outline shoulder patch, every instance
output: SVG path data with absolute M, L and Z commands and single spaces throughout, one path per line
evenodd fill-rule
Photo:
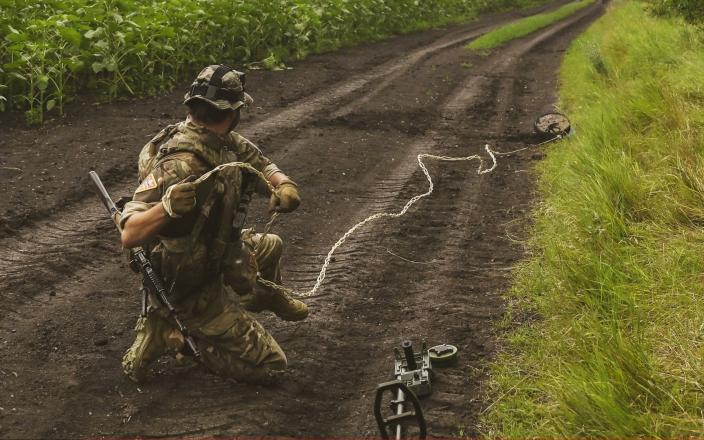
M 138 193 L 156 188 L 158 187 L 157 182 L 153 174 L 154 173 L 150 173 L 141 183 L 137 189 L 136 188 L 135 194 Z

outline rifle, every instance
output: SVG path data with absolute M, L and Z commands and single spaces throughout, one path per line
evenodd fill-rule
M 193 338 L 186 327 L 179 318 L 176 310 L 167 298 L 167 291 L 160 276 L 153 267 L 145 251 L 142 247 L 135 247 L 130 250 L 131 257 L 130 266 L 134 270 L 142 275 L 142 291 L 150 293 L 161 302 L 183 336 L 187 346 L 195 358 L 200 358 L 200 352 Z M 113 221 L 119 232 L 122 232 L 120 225 L 121 212 L 111 198 L 96 172 L 90 171 L 89 175 L 98 190 L 98 195 Z M 145 300 L 143 295 L 143 303 L 142 308 L 144 314 L 146 307 Z

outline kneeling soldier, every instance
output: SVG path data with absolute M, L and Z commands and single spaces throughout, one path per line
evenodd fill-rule
M 165 128 L 144 147 L 139 158 L 139 185 L 132 200 L 126 204 L 121 219 L 123 247 L 145 246 L 169 289 L 170 299 L 197 342 L 205 366 L 218 375 L 244 381 L 264 382 L 286 368 L 286 357 L 274 338 L 249 313 L 270 310 L 282 319 L 296 321 L 305 319 L 308 313 L 307 305 L 279 290 L 255 287 L 257 274 L 266 280 L 281 284 L 280 262 L 283 243 L 278 236 L 257 234 L 250 230 L 242 229 L 251 187 L 260 193 L 269 194 L 268 186 L 251 173 L 237 168 L 224 168 L 197 185 L 194 180 L 222 164 L 242 161 L 261 172 L 275 189 L 269 207 L 276 212 L 292 212 L 300 203 L 296 184 L 274 164 L 253 144 L 232 130 L 239 124 L 241 108 L 252 103 L 252 99 L 245 91 L 244 74 L 224 65 L 206 67 L 197 77 L 184 98 L 190 113 L 185 121 Z M 130 378 L 138 382 L 144 379 L 150 363 L 163 354 L 181 352 L 184 346 L 183 337 L 157 302 L 150 300 L 147 314 L 137 321 L 135 342 L 123 357 L 123 369 Z

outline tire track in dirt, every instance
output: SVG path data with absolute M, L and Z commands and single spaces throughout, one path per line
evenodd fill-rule
M 331 107 L 340 106 L 344 98 L 351 97 L 352 101 L 333 113 L 333 117 L 340 117 L 351 112 L 368 102 L 402 75 L 431 55 L 438 52 L 467 43 L 471 40 L 492 30 L 503 23 L 488 25 L 479 25 L 471 31 L 463 31 L 458 35 L 448 35 L 439 41 L 407 55 L 403 55 L 387 62 L 358 77 L 352 81 L 346 82 L 334 88 L 328 92 L 305 99 L 292 108 L 284 110 L 277 114 L 272 115 L 248 131 L 253 134 L 253 138 L 259 138 L 263 136 L 270 136 L 283 130 L 297 127 L 305 123 L 316 119 L 322 111 L 326 111 Z M 352 94 L 368 86 L 372 89 L 364 92 L 361 97 L 354 97 Z M 536 13 L 555 6 L 551 4 L 530 12 Z
M 388 262 L 369 256 L 368 241 L 358 237 L 350 243 L 347 254 L 356 256 L 355 265 L 341 256 L 336 263 L 341 277 L 333 278 L 327 288 L 333 291 L 335 296 L 314 301 L 314 305 L 320 307 L 309 322 L 295 326 L 304 329 L 301 333 L 308 335 L 302 344 L 293 339 L 287 347 L 292 359 L 306 356 L 313 357 L 312 362 L 308 361 L 307 374 L 303 378 L 295 373 L 298 384 L 284 384 L 284 394 L 294 398 L 295 408 L 269 409 L 265 429 L 261 431 L 251 431 L 251 424 L 239 421 L 228 424 L 221 419 L 225 416 L 206 416 L 218 428 L 211 430 L 207 428 L 200 433 L 255 434 L 262 432 L 291 434 L 292 425 L 296 425 L 294 435 L 309 435 L 313 434 L 346 435 L 350 433 L 374 435 L 374 426 L 369 416 L 370 397 L 375 384 L 387 378 L 389 349 L 398 342 L 398 332 L 389 331 L 391 326 L 408 331 L 424 321 L 419 310 L 427 309 L 427 295 L 418 296 L 417 291 L 431 291 L 426 284 L 414 290 L 416 296 L 413 302 L 399 300 L 398 310 L 402 304 L 415 321 L 395 320 L 389 315 L 394 306 L 384 295 L 375 294 L 380 278 L 387 282 L 392 278 L 390 271 L 353 273 L 362 260 L 364 267 L 383 267 Z M 467 423 L 467 417 L 447 417 L 448 401 L 455 402 L 455 410 L 466 395 L 465 391 L 450 392 L 447 388 L 432 399 L 444 403 L 428 410 L 431 415 L 436 410 L 437 435 L 456 434 L 461 422 Z M 481 319 L 480 327 L 485 325 L 500 312 L 494 299 L 493 308 L 479 300 L 473 302 L 476 307 L 474 316 Z M 459 383 L 467 388 L 467 370 L 450 374 L 452 380 L 440 379 L 452 385 Z M 381 331 L 382 338 L 370 343 L 375 336 L 367 331 L 375 321 L 387 329 Z M 435 221 L 434 231 L 425 231 L 425 235 L 441 234 L 447 231 L 447 223 Z M 326 370 L 336 371 L 338 380 L 320 387 L 318 378 L 331 376 Z M 447 209 L 440 209 L 448 200 L 437 200 L 429 211 L 437 211 L 438 215 L 447 214 Z M 494 92 L 484 99 L 490 103 L 499 95 L 505 91 L 505 87 L 488 87 Z M 316 414 L 316 420 L 324 420 L 328 430 L 321 432 L 321 427 L 306 419 L 309 414 Z M 444 307 L 468 298 L 455 292 L 456 297 L 445 300 Z M 408 152 L 409 166 L 399 167 L 414 170 L 413 152 Z M 274 331 L 291 325 L 275 323 L 267 323 Z M 399 234 L 400 240 L 419 235 L 406 231 Z M 461 212 L 463 217 L 477 206 L 476 202 Z M 374 301 L 380 303 L 384 308 L 375 313 Z M 384 293 L 394 293 L 398 300 L 398 293 L 383 286 Z M 329 337 L 336 334 L 345 336 L 340 341 Z M 310 353 L 311 344 L 319 349 L 319 353 Z M 433 249 L 430 243 L 424 242 L 423 250 Z M 351 387 L 360 388 L 360 381 L 362 388 L 356 393 L 350 391 Z M 408 181 L 408 172 L 404 176 L 395 180 Z M 475 360 L 479 359 L 481 350 L 475 350 Z M 321 406 L 320 402 L 335 402 L 335 404 Z M 332 420 L 341 421 L 339 425 L 332 427 Z M 462 272 L 460 267 L 454 266 L 452 270 Z M 177 414 L 174 418 L 182 418 L 185 414 Z M 353 387 L 349 378 L 356 379 Z M 420 188 L 414 188 L 413 194 L 419 192 Z M 485 262 L 480 261 L 479 267 L 484 267 Z M 449 241 L 458 239 L 451 235 Z M 463 410 L 459 408 L 457 414 L 462 414 Z M 423 181 L 416 175 L 414 180 Z M 458 323 L 460 328 L 465 321 Z
M 423 273 L 398 296 L 396 306 L 413 319 L 395 316 L 397 335 L 384 338 L 387 348 L 399 343 L 401 336 L 412 335 L 418 343 L 422 335 L 431 339 L 431 344 L 445 342 L 458 343 L 463 357 L 458 368 L 438 370 L 435 393 L 423 403 L 434 435 L 480 435 L 476 430 L 476 416 L 481 409 L 481 368 L 493 352 L 494 323 L 501 319 L 502 301 L 499 294 L 507 282 L 508 269 L 520 258 L 522 252 L 506 240 L 506 222 L 516 217 L 516 210 L 523 211 L 528 208 L 527 201 L 515 193 L 528 197 L 523 177 L 511 171 L 524 170 L 536 150 L 499 158 L 500 171 L 480 177 L 473 174 L 470 164 L 437 164 L 435 174 L 450 174 L 436 179 L 439 192 L 452 194 L 452 198 L 438 197 L 428 202 L 428 207 L 401 221 L 401 229 L 378 247 L 393 247 L 414 259 L 418 247 L 423 249 L 422 260 L 437 261 L 431 266 L 410 265 L 398 259 L 376 279 L 389 279 L 392 273 L 412 268 Z M 515 75 L 538 57 L 531 55 L 509 66 L 494 70 L 499 75 L 487 100 L 497 102 L 490 115 L 454 129 L 445 144 L 450 146 L 453 135 L 458 142 L 479 144 L 487 128 L 504 133 L 520 127 L 522 121 L 528 127 L 532 119 L 506 118 L 501 115 L 517 115 L 511 108 L 523 108 L 529 118 L 541 111 L 540 105 L 530 101 L 531 95 L 515 88 L 521 77 Z M 566 28 L 591 19 L 600 10 L 596 7 L 562 26 L 558 26 L 527 42 L 515 58 L 534 52 L 537 47 L 544 45 L 555 50 L 565 46 L 565 41 L 554 41 Z M 500 149 L 505 151 L 524 147 L 524 143 L 500 140 Z M 560 66 L 558 58 L 546 63 L 552 72 Z M 452 152 L 446 147 L 439 147 L 439 154 Z M 409 246 L 408 237 L 416 237 L 415 246 Z M 368 415 L 367 426 L 374 427 L 373 419 Z M 434 303 L 433 298 L 441 298 L 439 305 Z
M 337 264 L 351 268 L 346 271 L 350 283 L 335 277 L 325 288 L 344 298 L 343 307 L 315 315 L 310 327 L 346 336 L 336 349 L 343 354 L 361 350 L 361 354 L 350 361 L 349 370 L 369 373 L 357 378 L 363 393 L 356 401 L 331 409 L 328 418 L 345 421 L 328 435 L 358 434 L 375 435 L 375 425 L 370 408 L 375 385 L 389 379 L 391 349 L 405 337 L 412 335 L 418 345 L 422 336 L 431 339 L 431 344 L 449 341 L 460 344 L 465 361 L 464 367 L 438 371 L 437 392 L 425 403 L 433 435 L 454 436 L 465 426 L 464 434 L 476 435 L 475 424 L 480 405 L 478 399 L 479 376 L 475 372 L 491 353 L 492 324 L 501 317 L 500 287 L 506 283 L 504 270 L 522 255 L 515 250 L 506 251 L 503 227 L 486 222 L 487 212 L 498 212 L 498 217 L 508 217 L 504 203 L 511 201 L 510 210 L 515 209 L 517 200 L 512 200 L 510 190 L 520 190 L 521 179 L 501 171 L 481 177 L 474 175 L 476 163 L 434 165 L 438 193 L 450 193 L 454 197 L 436 195 L 400 220 L 401 228 L 375 243 L 359 235 L 346 246 L 351 255 L 339 258 Z M 519 58 L 563 33 L 568 27 L 593 19 L 601 10 L 596 6 L 503 52 L 501 58 L 482 67 L 480 72 L 458 88 L 459 92 L 444 106 L 439 129 L 411 146 L 406 153 L 406 162 L 397 168 L 392 181 L 414 189 L 398 192 L 394 204 L 381 203 L 369 212 L 387 212 L 396 210 L 412 195 L 425 191 L 425 180 L 417 168 L 415 157 L 420 152 L 457 155 L 482 154 L 481 150 L 460 153 L 443 145 L 482 145 L 488 130 L 502 133 L 511 122 L 502 117 L 511 106 L 531 107 L 521 100 L 521 94 L 512 96 L 516 75 L 524 65 Z M 411 266 L 416 274 L 409 274 L 409 267 L 382 252 L 390 247 L 404 248 L 403 255 L 413 255 L 421 248 L 423 262 L 434 262 L 433 266 Z M 463 116 L 471 109 L 470 105 L 492 107 L 491 113 L 472 124 L 460 125 Z M 369 344 L 370 334 L 364 331 L 354 335 L 340 323 L 369 328 L 375 323 L 384 325 L 374 344 Z M 326 394 L 319 399 L 328 402 L 344 392 L 344 383 L 328 385 Z M 536 152 L 523 153 L 522 160 L 500 160 L 499 166 L 525 166 L 525 159 Z M 393 221 L 374 227 L 378 234 L 394 230 Z M 446 183 L 439 176 L 448 170 L 459 182 Z M 524 145 L 515 142 L 501 142 L 502 149 L 510 150 Z M 551 73 L 558 68 L 559 62 L 558 58 L 549 64 Z M 308 413 L 319 412 L 320 408 L 311 402 Z M 432 304 L 431 298 L 443 298 L 441 304 Z M 464 269 L 469 263 L 476 271 L 467 273 Z M 354 322 L 344 319 L 346 314 L 355 316 Z M 557 45 L 564 47 L 567 41 L 559 41 Z M 362 264 L 361 272 L 351 274 Z M 382 184 L 381 193 L 389 188 Z M 494 74 L 489 77 L 481 72 Z
M 472 424 L 479 404 L 466 408 L 463 403 L 476 391 L 477 382 L 466 374 L 491 352 L 490 323 L 502 311 L 494 293 L 504 282 L 502 275 L 477 281 L 470 295 L 452 279 L 468 282 L 463 257 L 472 263 L 473 270 L 507 264 L 520 256 L 520 252 L 507 249 L 505 258 L 491 263 L 489 256 L 505 242 L 484 240 L 478 235 L 493 232 L 486 224 L 500 217 L 485 209 L 488 218 L 476 217 L 475 208 L 492 201 L 505 203 L 510 189 L 530 182 L 527 178 L 511 181 L 511 174 L 491 175 L 489 184 L 507 187 L 493 195 L 462 192 L 462 188 L 480 188 L 485 179 L 466 176 L 474 170 L 474 163 L 449 166 L 435 172 L 439 191 L 399 225 L 380 224 L 356 236 L 339 254 L 324 289 L 331 295 L 311 301 L 311 320 L 298 324 L 283 323 L 265 316 L 261 319 L 283 345 L 292 363 L 288 378 L 275 388 L 233 384 L 193 370 L 179 371 L 169 360 L 157 366 L 155 380 L 139 389 L 119 375 L 119 357 L 130 339 L 138 298 L 132 293 L 137 284 L 117 253 L 109 221 L 100 222 L 99 241 L 107 252 L 68 277 L 57 276 L 56 295 L 49 304 L 23 304 L 14 298 L 9 302 L 24 316 L 5 321 L 0 329 L 17 332 L 1 337 L 0 354 L 9 361 L 18 348 L 29 350 L 24 364 L 32 362 L 41 372 L 17 369 L 23 362 L 11 361 L 0 367 L 0 382 L 17 397 L 0 396 L 0 408 L 19 407 L 16 415 L 0 412 L 0 435 L 55 437 L 95 435 L 183 435 L 187 434 L 252 435 L 374 435 L 375 429 L 370 417 L 371 393 L 376 383 L 389 379 L 391 348 L 405 335 L 425 334 L 463 341 L 471 362 L 455 370 L 441 371 L 435 396 L 426 403 L 433 434 L 456 434 L 460 424 Z M 516 102 L 503 99 L 519 76 L 515 62 L 498 53 L 476 61 L 476 70 L 454 69 L 446 84 L 436 86 L 430 96 L 419 96 L 408 112 L 389 114 L 385 107 L 413 97 L 415 92 L 398 90 L 416 76 L 439 82 L 431 67 L 435 61 L 446 67 L 459 64 L 460 48 L 452 47 L 430 55 L 376 91 L 374 97 L 348 109 L 271 136 L 299 140 L 272 156 L 308 190 L 300 212 L 278 228 L 288 244 L 286 274 L 308 286 L 331 242 L 356 219 L 379 209 L 402 205 L 409 196 L 425 190 L 425 181 L 415 168 L 415 152 L 426 151 L 465 155 L 464 145 L 483 145 L 485 137 L 504 143 L 503 122 L 492 125 L 491 121 Z M 436 260 L 442 266 L 413 267 L 385 252 L 385 248 L 414 259 Z M 531 45 L 521 41 L 508 47 L 516 57 L 531 50 Z M 448 309 L 455 322 L 442 323 L 435 318 Z M 410 321 L 388 311 L 405 306 Z M 525 156 L 511 158 L 511 166 L 524 166 Z M 460 254 L 459 250 L 471 242 L 476 253 Z M 468 337 L 465 325 L 468 318 L 476 319 Z M 88 226 L 83 234 L 84 246 L 91 243 Z M 553 64 L 542 72 L 554 76 Z M 322 162 L 329 166 L 320 173 L 316 168 Z M 340 140 L 331 147 L 325 138 Z M 466 230 L 476 222 L 482 224 L 475 230 Z M 24 241 L 36 240 L 28 231 Z M 552 101 L 539 95 L 537 102 Z M 427 301 L 431 291 L 436 303 Z M 442 115 L 435 109 L 451 109 Z M 494 105 L 497 97 L 505 102 Z
M 55 215 L 66 207 L 90 195 L 90 183 L 86 177 L 88 165 L 96 168 L 109 184 L 131 172 L 138 147 L 145 142 L 146 133 L 158 131 L 156 127 L 175 122 L 174 115 L 183 112 L 174 105 L 182 99 L 182 92 L 176 90 L 166 95 L 130 102 L 118 102 L 93 108 L 95 96 L 81 97 L 66 107 L 67 117 L 51 120 L 41 128 L 25 129 L 19 125 L 20 115 L 0 113 L 0 120 L 7 131 L 0 142 L 0 181 L 7 186 L 7 196 L 0 201 L 0 238 L 31 227 L 33 221 Z M 345 93 L 349 86 L 359 78 L 384 74 L 380 65 L 399 68 L 398 60 L 443 42 L 525 15 L 553 7 L 549 4 L 532 9 L 489 15 L 478 22 L 398 36 L 380 42 L 345 49 L 322 55 L 312 55 L 303 61 L 294 63 L 295 69 L 283 72 L 250 71 L 251 92 L 259 99 L 244 118 L 244 122 L 274 117 L 287 120 L 301 104 L 321 103 L 335 98 L 335 93 Z M 557 5 L 569 0 L 553 0 Z M 355 99 L 351 95 L 344 100 Z
M 128 284 L 134 290 L 135 281 L 128 273 L 116 250 L 115 235 L 109 220 L 104 219 L 102 209 L 95 200 L 88 199 L 73 206 L 68 215 L 69 227 L 65 228 L 52 219 L 37 223 L 38 227 L 3 241 L 9 251 L 7 259 L 20 269 L 32 266 L 43 266 L 43 271 L 33 278 L 25 272 L 11 273 L 6 264 L 2 280 L 4 293 L 16 289 L 32 301 L 29 308 L 24 308 L 20 313 L 29 317 L 21 320 L 4 321 L 0 327 L 6 332 L 15 331 L 28 337 L 14 341 L 16 346 L 29 346 L 40 352 L 42 361 L 50 360 L 54 362 L 58 360 L 55 352 L 62 350 L 69 364 L 80 365 L 82 356 L 80 346 L 77 350 L 59 344 L 61 330 L 76 329 L 70 333 L 82 335 L 91 334 L 93 329 L 99 326 L 97 321 L 108 318 L 103 315 L 84 323 L 80 311 L 85 307 L 90 310 L 93 294 L 104 290 L 104 285 L 115 285 L 118 278 L 128 276 Z M 49 381 L 45 387 L 60 389 L 68 387 L 67 393 L 80 381 L 80 367 L 58 369 L 69 379 L 65 385 L 61 380 Z M 47 315 L 70 317 L 76 324 L 68 326 L 64 323 L 49 320 L 39 325 L 37 330 L 31 330 L 35 325 L 32 318 L 40 310 Z M 65 408 L 59 405 L 41 409 L 43 420 L 60 420 L 63 412 L 67 412 L 75 404 L 69 403 Z M 105 368 L 111 368 L 111 374 L 119 374 L 115 367 L 119 365 L 120 349 L 110 351 L 111 363 L 101 359 L 94 361 Z M 135 300 L 122 297 L 117 301 L 112 298 L 107 307 L 120 309 L 135 310 Z M 122 335 L 119 326 L 129 330 L 133 317 L 121 318 L 121 322 L 110 331 L 106 331 L 113 339 Z M 52 299 L 36 296 L 49 279 L 59 281 L 50 292 L 56 296 Z M 54 428 L 48 429 L 42 436 L 71 431 L 82 424 L 64 427 L 60 421 Z M 57 253 L 67 265 L 56 268 L 46 267 L 47 257 Z M 21 299 L 13 295 L 4 305 L 12 314 L 22 303 Z M 42 252 L 34 252 L 39 248 L 31 244 L 35 237 L 42 237 Z M 87 292 L 88 298 L 76 297 L 77 292 Z M 129 184 L 125 181 L 115 186 L 127 188 Z M 128 408 L 125 420 L 133 416 Z M 95 251 L 85 252 L 87 248 L 100 248 Z M 3 406 L 11 407 L 11 402 L 2 402 Z M 73 233 L 63 232 L 73 226 Z M 99 229 L 93 234 L 94 225 L 99 225 Z M 200 384 L 201 389 L 210 390 L 204 384 Z M 337 271 L 331 270 L 331 276 L 335 276 Z M 122 412 L 118 408 L 110 413 Z M 73 221 L 84 218 L 85 222 Z M 75 273 L 77 267 L 83 268 Z
M 39 221 L 27 231 L 0 240 L 0 291 L 18 301 L 39 292 L 41 288 L 26 278 L 26 271 L 38 267 L 42 276 L 34 278 L 42 283 L 52 279 L 57 281 L 92 261 L 96 266 L 104 263 L 114 241 L 114 234 L 109 233 L 109 222 L 105 219 L 100 205 L 91 198 L 78 202 L 45 220 Z M 365 103 L 382 89 L 414 66 L 433 54 L 462 44 L 492 29 L 496 24 L 484 25 L 480 23 L 470 29 L 457 31 L 411 53 L 391 60 L 349 81 L 343 81 L 332 89 L 307 97 L 246 129 L 246 134 L 252 133 L 252 139 L 262 138 L 262 134 L 271 137 L 303 125 L 317 118 L 329 107 L 344 106 L 338 112 L 349 112 Z M 118 179 L 110 188 L 114 197 L 131 193 L 133 177 Z M 297 144 L 287 148 L 286 154 L 295 155 L 305 144 Z M 352 96 L 355 92 L 369 86 L 376 81 L 380 82 L 360 96 Z M 84 251 L 93 247 L 97 252 L 87 258 Z M 62 259 L 55 258 L 58 253 L 62 253 Z

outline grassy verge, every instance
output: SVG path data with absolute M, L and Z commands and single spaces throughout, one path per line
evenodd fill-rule
M 42 122 L 45 110 L 62 112 L 64 103 L 83 90 L 96 90 L 107 100 L 126 95 L 152 95 L 172 89 L 176 84 L 189 79 L 205 65 L 220 62 L 241 67 L 249 62 L 263 68 L 280 68 L 284 60 L 299 59 L 312 52 L 320 52 L 405 32 L 469 20 L 483 12 L 538 4 L 547 0 L 356 0 L 51 0 L 40 2 L 29 0 L 0 0 L 0 112 L 7 109 L 24 110 L 30 122 Z
M 517 21 L 501 27 L 484 35 L 469 43 L 466 47 L 475 50 L 489 50 L 512 40 L 517 39 L 544 28 L 555 22 L 559 21 L 592 4 L 595 0 L 579 0 L 572 3 L 567 4 L 552 12 L 539 14 L 521 19 Z
M 482 429 L 490 437 L 519 437 L 588 436 L 622 438 L 640 436 L 666 438 L 702 435 L 704 425 L 704 165 L 704 34 L 681 20 L 651 17 L 639 1 L 616 1 L 607 15 L 571 46 L 561 71 L 561 105 L 574 121 L 577 136 L 551 147 L 546 160 L 539 166 L 539 191 L 543 200 L 536 210 L 533 234 L 528 245 L 532 255 L 517 272 L 506 324 L 511 330 L 492 370 L 487 399 L 490 403 L 483 416 Z
M 704 25 L 704 6 L 700 0 L 647 0 L 652 6 L 655 13 L 662 15 L 680 15 L 690 22 L 699 25 Z

